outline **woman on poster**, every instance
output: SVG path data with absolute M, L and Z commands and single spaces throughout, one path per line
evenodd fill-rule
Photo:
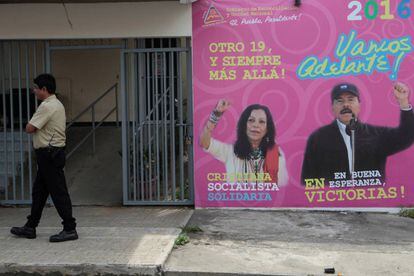
M 276 131 L 272 116 L 269 110 L 266 106 L 255 104 L 249 106 L 242 112 L 237 125 L 237 139 L 234 145 L 225 143 L 212 138 L 212 133 L 225 111 L 230 107 L 230 102 L 225 99 L 221 99 L 211 114 L 203 129 L 200 139 L 200 144 L 203 149 L 217 159 L 225 164 L 226 168 L 227 176 L 254 175 L 252 176 L 264 175 L 266 182 L 272 182 L 277 183 L 279 187 L 288 183 L 288 175 L 286 167 L 286 162 L 284 154 L 280 147 L 275 142 Z

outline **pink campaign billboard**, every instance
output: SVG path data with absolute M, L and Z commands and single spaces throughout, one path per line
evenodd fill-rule
M 297 8 L 293 0 L 231 1 L 199 0 L 193 4 L 193 70 L 195 157 L 195 207 L 240 207 L 259 208 L 296 207 L 319 208 L 372 207 L 398 207 L 414 205 L 414 116 L 411 105 L 414 86 L 414 50 L 412 38 L 414 31 L 414 4 L 409 0 L 306 0 Z

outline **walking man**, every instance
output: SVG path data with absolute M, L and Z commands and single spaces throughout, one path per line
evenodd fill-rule
M 60 217 L 62 218 L 63 229 L 60 233 L 50 237 L 50 242 L 59 242 L 78 239 L 75 219 L 72 215 L 72 204 L 69 196 L 63 169 L 65 165 L 66 119 L 64 106 L 56 97 L 55 93 L 56 89 L 56 85 L 55 78 L 49 74 L 42 74 L 34 79 L 34 92 L 37 99 L 42 101 L 32 118 L 26 126 L 26 132 L 33 135 L 33 145 L 35 150 L 38 170 L 36 178 L 33 184 L 31 212 L 26 223 L 23 227 L 15 227 L 11 228 L 11 233 L 17 236 L 32 239 L 36 238 L 36 227 L 38 226 L 42 212 L 49 194 L 51 197 Z

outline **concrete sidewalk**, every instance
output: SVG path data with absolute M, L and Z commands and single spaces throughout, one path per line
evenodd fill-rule
M 165 262 L 174 244 L 175 239 L 181 231 L 181 227 L 186 224 L 193 211 L 186 208 L 114 207 L 74 207 L 74 214 L 77 219 L 79 240 L 60 243 L 48 243 L 49 236 L 61 231 L 60 220 L 54 208 L 46 208 L 41 223 L 37 229 L 37 238 L 33 240 L 17 238 L 10 234 L 10 226 L 22 226 L 29 211 L 29 208 L 0 208 L 0 272 L 9 275 L 21 272 L 60 275 L 78 275 L 99 274 L 155 275 L 160 274 L 162 266 Z
M 204 231 L 200 233 L 190 234 L 190 243 L 172 251 L 163 269 L 168 276 L 183 275 L 240 275 L 244 274 L 263 275 L 324 275 L 324 268 L 335 268 L 335 275 L 391 275 L 414 275 L 414 219 L 404 218 L 388 214 L 362 213 L 291 211 L 216 210 L 196 210 L 188 225 L 197 225 Z
M 10 227 L 22 225 L 29 210 L 25 208 L 0 208 L 0 274 L 7 275 L 41 275 L 164 275 L 168 276 L 187 275 L 205 276 L 212 275 L 324 275 L 324 268 L 335 268 L 335 275 L 400 275 L 414 275 L 414 220 L 389 214 L 297 211 L 217 210 L 193 210 L 186 208 L 152 207 L 74 207 L 74 213 L 78 221 L 79 240 L 54 244 L 48 242 L 49 236 L 61 230 L 60 221 L 54 208 L 46 208 L 36 240 L 17 239 L 9 233 Z M 185 224 L 199 226 L 204 232 L 190 234 L 190 243 L 172 250 L 176 238 Z

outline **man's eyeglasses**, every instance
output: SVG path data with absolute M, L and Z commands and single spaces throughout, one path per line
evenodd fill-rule
M 334 104 L 339 105 L 343 105 L 347 103 L 348 104 L 353 104 L 357 102 L 359 100 L 355 97 L 350 97 L 346 99 L 336 99 L 334 100 Z

